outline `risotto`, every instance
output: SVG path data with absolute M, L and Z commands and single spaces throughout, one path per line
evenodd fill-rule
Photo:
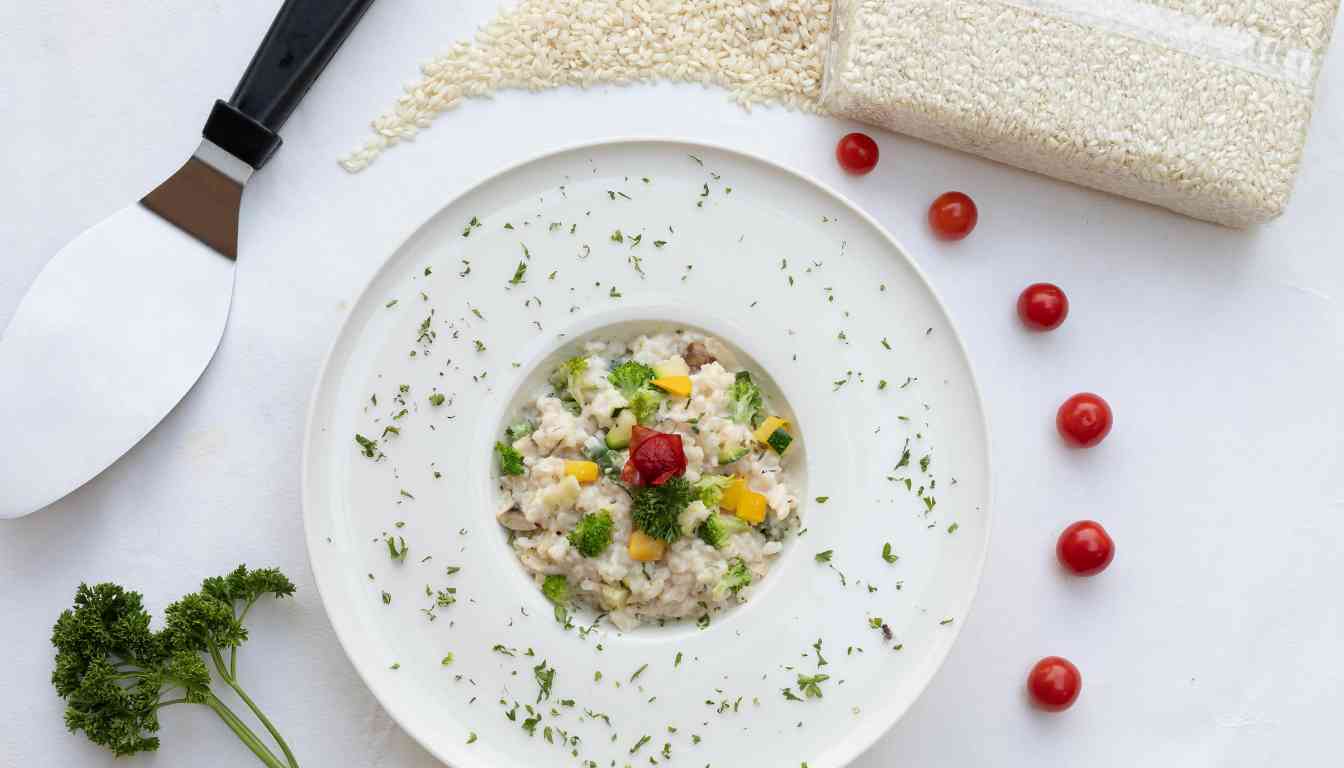
M 738 368 L 730 351 L 715 338 L 687 331 L 588 341 L 552 373 L 548 386 L 527 401 L 495 447 L 499 469 L 498 521 L 510 531 L 511 545 L 520 562 L 556 606 L 585 605 L 605 613 L 620 630 L 634 629 L 641 621 L 701 617 L 748 599 L 782 549 L 782 539 L 798 527 L 798 500 L 788 484 L 791 425 L 773 411 L 749 371 Z

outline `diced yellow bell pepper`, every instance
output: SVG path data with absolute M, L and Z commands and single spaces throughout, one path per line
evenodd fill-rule
M 564 464 L 564 475 L 572 476 L 579 482 L 585 484 L 593 483 L 597 481 L 599 474 L 599 467 L 595 462 L 585 461 L 566 460 Z
M 748 490 L 744 478 L 734 476 L 725 489 L 720 502 L 720 507 L 725 510 L 730 511 L 736 510 L 743 493 Z
M 660 559 L 664 554 L 666 545 L 663 541 L 649 536 L 641 531 L 632 530 L 628 545 L 628 551 L 632 560 L 643 562 L 651 562 Z
M 754 439 L 761 444 L 767 444 L 769 438 L 777 429 L 789 427 L 789 422 L 781 418 L 774 416 L 770 416 L 765 419 L 753 434 Z
M 681 397 L 689 397 L 692 390 L 692 383 L 689 376 L 670 376 L 653 379 L 651 384 L 674 396 Z
M 752 524 L 759 524 L 765 520 L 767 501 L 764 495 L 747 489 L 743 491 L 737 505 L 736 516 L 743 520 Z

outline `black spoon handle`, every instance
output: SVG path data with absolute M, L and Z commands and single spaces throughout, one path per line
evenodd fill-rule
M 279 130 L 370 5 L 374 0 L 285 0 L 228 102 L 217 100 L 203 131 L 204 137 L 256 169 L 261 168 L 281 144 Z

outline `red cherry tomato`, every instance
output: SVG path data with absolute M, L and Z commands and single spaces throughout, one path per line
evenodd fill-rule
M 928 221 L 936 236 L 945 240 L 961 240 L 971 233 L 978 220 L 978 210 L 973 200 L 966 194 L 952 190 L 937 197 L 930 206 L 928 213 Z
M 654 430 L 640 425 L 633 425 L 630 443 L 628 447 L 629 457 L 622 470 L 621 480 L 629 485 L 640 486 L 644 484 L 633 460 L 633 456 L 641 445 L 649 438 L 661 434 Z
M 632 427 L 631 438 L 628 448 L 631 455 L 635 453 L 643 442 L 650 437 L 661 434 L 655 430 L 637 424 Z
M 1076 666 L 1066 659 L 1056 656 L 1050 656 L 1042 659 L 1033 666 L 1027 679 L 1027 688 L 1036 706 L 1046 711 L 1057 712 L 1067 709 L 1074 703 L 1080 693 L 1082 678 Z
M 1069 309 L 1069 303 L 1066 295 L 1059 287 L 1049 283 L 1035 283 L 1023 290 L 1018 299 L 1017 310 L 1019 317 L 1028 328 L 1040 331 L 1047 331 L 1059 327 L 1067 317 Z
M 1057 558 L 1061 564 L 1076 575 L 1091 576 L 1099 573 L 1107 568 L 1114 558 L 1115 551 L 1114 542 L 1099 523 L 1089 520 L 1082 520 L 1074 523 L 1065 528 L 1058 539 L 1056 549 Z
M 1056 423 L 1060 435 L 1068 442 L 1079 447 L 1092 447 L 1101 442 L 1110 432 L 1112 425 L 1112 411 L 1104 399 L 1094 393 L 1081 393 L 1068 398 L 1058 409 Z
M 631 454 L 629 463 L 633 464 L 641 481 L 653 486 L 661 485 L 674 476 L 684 475 L 687 465 L 681 436 L 674 434 L 657 433 L 642 441 L 638 449 Z
M 836 147 L 836 155 L 839 165 L 847 172 L 857 175 L 865 175 L 874 169 L 878 162 L 879 152 L 878 146 L 874 140 L 866 134 L 855 132 L 848 134 L 841 138 Z
M 628 485 L 635 486 L 640 486 L 643 484 L 640 479 L 640 476 L 632 460 L 628 459 L 622 469 L 621 476 L 621 480 Z

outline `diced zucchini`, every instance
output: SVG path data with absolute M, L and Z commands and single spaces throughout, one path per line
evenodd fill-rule
M 793 439 L 782 427 L 774 431 L 769 437 L 765 443 L 778 454 L 782 454 L 787 450 Z
M 636 422 L 635 414 L 631 410 L 627 409 L 622 411 L 617 415 L 614 426 L 607 432 L 605 440 L 607 447 L 616 450 L 628 448 L 631 438 L 632 429 Z
M 620 467 L 615 464 L 619 457 L 613 450 L 609 448 L 602 442 L 593 437 L 585 449 L 585 453 L 591 461 L 597 464 L 601 473 L 615 476 L 620 474 Z
M 730 441 L 720 446 L 718 457 L 718 463 L 720 466 L 732 463 L 740 459 L 747 454 L 749 447 L 745 444 L 734 441 Z
M 764 444 L 768 444 L 769 439 L 777 430 L 788 427 L 789 423 L 784 419 L 774 416 L 770 416 L 763 421 L 754 433 L 754 437 L 757 442 Z

